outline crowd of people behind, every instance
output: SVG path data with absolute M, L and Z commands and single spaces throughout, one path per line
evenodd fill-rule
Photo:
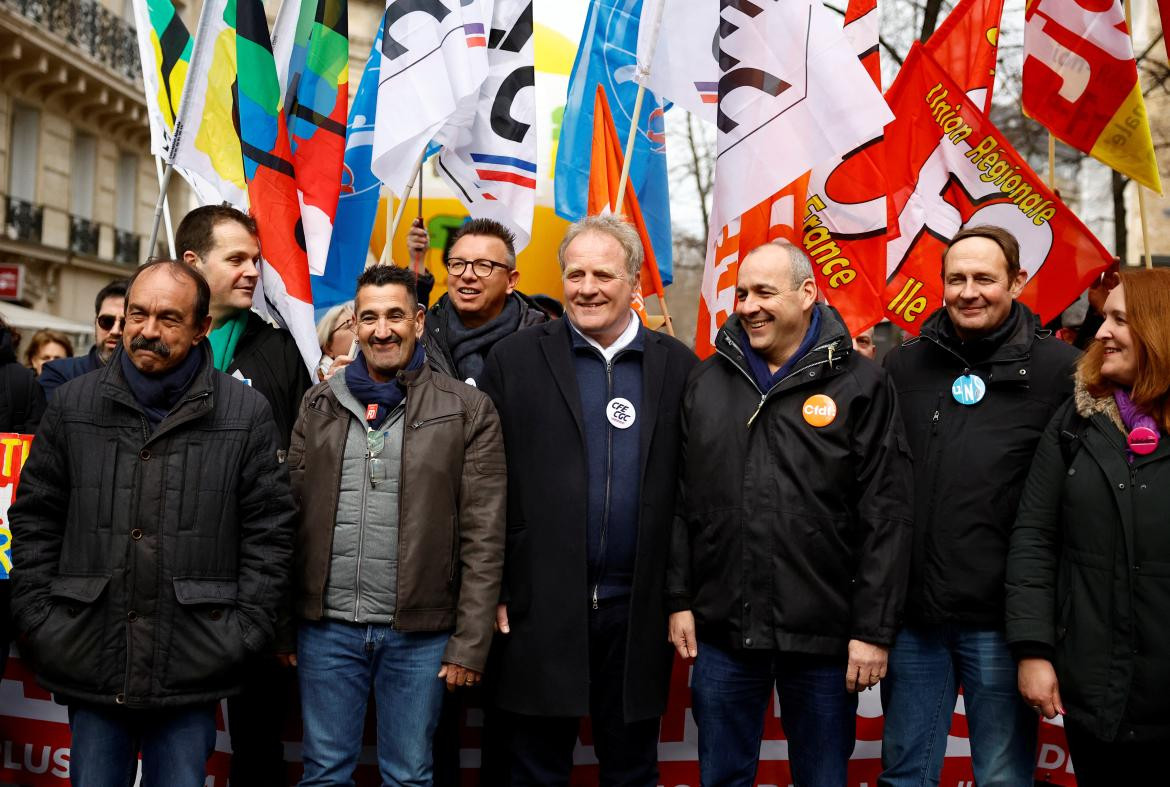
M 72 783 L 84 787 L 144 787 L 204 785 L 219 700 L 226 697 L 234 785 L 287 785 L 282 733 L 299 699 L 304 786 L 353 784 L 372 697 L 378 770 L 384 785 L 461 784 L 459 725 L 469 702 L 483 708 L 480 784 L 568 785 L 581 718 L 590 717 L 601 785 L 658 785 L 658 739 L 675 653 L 688 663 L 702 785 L 753 785 L 767 710 L 777 695 L 794 785 L 841 787 L 856 740 L 857 693 L 879 686 L 884 716 L 881 785 L 938 784 L 957 696 L 962 690 L 976 784 L 1031 785 L 1040 719 L 1062 717 L 1079 785 L 1140 785 L 1165 779 L 1161 753 L 1170 735 L 1170 551 L 1170 289 L 1170 271 L 1108 271 L 1090 288 L 1083 355 L 1017 300 L 1027 280 L 1015 237 L 997 226 L 965 227 L 949 242 L 941 263 L 945 302 L 914 336 L 876 362 L 873 329 L 852 338 L 839 314 L 821 300 L 808 256 L 785 240 L 752 249 L 738 267 L 734 307 L 703 362 L 678 340 L 645 327 L 632 309 L 644 257 L 638 233 L 618 216 L 589 217 L 570 226 L 558 250 L 563 307 L 521 293 L 512 234 L 493 220 L 473 219 L 454 232 L 443 257 L 446 291 L 427 309 L 434 277 L 397 266 L 371 266 L 356 281 L 353 301 L 328 310 L 318 325 L 323 361 L 310 373 L 290 335 L 250 311 L 261 260 L 255 221 L 227 206 L 192 210 L 175 233 L 179 259 L 151 261 L 96 296 L 93 348 L 77 358 L 66 335 L 37 331 L 18 365 L 13 331 L 0 326 L 0 431 L 36 432 L 12 507 L 11 638 L 70 717 Z M 408 241 L 417 271 L 428 237 L 415 226 Z

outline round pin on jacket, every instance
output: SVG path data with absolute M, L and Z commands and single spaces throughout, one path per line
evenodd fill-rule
M 823 427 L 832 423 L 835 419 L 837 412 L 837 406 L 833 399 L 823 394 L 818 394 L 808 397 L 802 407 L 802 416 L 807 423 L 815 427 Z
M 1158 432 L 1148 427 L 1142 426 L 1137 426 L 1127 434 L 1127 442 L 1130 450 L 1137 455 L 1147 455 L 1155 451 L 1159 443 L 1160 438 Z
M 627 399 L 620 397 L 614 397 L 606 406 L 606 416 L 612 426 L 621 429 L 627 429 L 635 423 L 636 419 L 636 410 L 632 402 Z
M 986 393 L 986 384 L 979 376 L 967 374 L 957 377 L 952 385 L 952 396 L 958 403 L 969 406 L 979 403 L 984 397 Z

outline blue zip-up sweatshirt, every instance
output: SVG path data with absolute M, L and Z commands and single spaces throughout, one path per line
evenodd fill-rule
M 594 601 L 628 596 L 631 591 L 637 542 L 640 492 L 640 430 L 642 407 L 642 364 L 645 329 L 640 324 L 637 334 L 627 346 L 618 352 L 608 366 L 600 352 L 575 330 L 571 331 L 575 369 L 581 401 L 588 469 L 587 546 L 590 592 Z M 615 397 L 627 398 L 636 410 L 633 424 L 625 429 L 612 426 L 606 414 L 606 408 Z

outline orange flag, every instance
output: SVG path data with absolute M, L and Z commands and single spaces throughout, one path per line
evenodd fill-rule
M 999 27 L 1005 0 L 960 0 L 923 47 L 959 86 L 969 95 L 976 90 L 984 90 L 982 97 L 982 109 L 985 114 L 990 111 L 995 77 Z
M 617 134 L 603 86 L 599 84 L 596 92 L 594 112 L 594 128 L 587 209 L 589 216 L 612 212 L 616 204 L 623 162 L 622 146 Z M 644 324 L 648 323 L 644 297 L 648 295 L 657 295 L 661 302 L 664 297 L 664 288 L 633 185 L 627 180 L 622 212 L 636 228 L 642 241 L 645 256 L 641 273 L 641 291 L 636 294 L 633 306 Z

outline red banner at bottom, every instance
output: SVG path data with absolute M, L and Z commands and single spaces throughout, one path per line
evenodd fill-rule
M 13 653 L 0 688 L 0 781 L 35 787 L 69 785 L 69 731 L 65 706 L 54 703 L 49 694 L 37 685 L 25 664 Z M 695 787 L 699 784 L 697 758 L 697 730 L 690 708 L 689 667 L 676 660 L 670 705 L 663 719 L 659 748 L 661 787 Z M 879 774 L 882 722 L 879 696 L 877 690 L 861 693 L 857 721 L 857 743 L 849 769 L 849 787 L 873 787 Z M 784 787 L 791 784 L 787 747 L 776 701 L 768 711 L 756 785 Z M 1036 781 L 1055 785 L 1076 785 L 1061 725 L 1041 722 Z M 960 698 L 953 720 L 940 784 L 944 787 L 971 787 L 974 782 L 970 763 L 966 720 Z M 463 787 L 478 785 L 479 745 L 483 716 L 478 708 L 466 708 L 462 717 L 460 754 Z M 587 787 L 599 783 L 589 724 L 584 722 L 576 751 L 572 787 Z M 225 787 L 228 783 L 230 743 L 222 711 L 217 716 L 217 740 L 204 787 Z M 368 716 L 363 752 L 354 781 L 361 787 L 380 784 L 376 765 L 372 709 Z M 300 772 L 300 719 L 288 719 L 285 747 L 289 784 L 295 784 Z

